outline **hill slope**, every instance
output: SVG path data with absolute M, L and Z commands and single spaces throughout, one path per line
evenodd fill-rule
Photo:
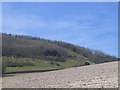
M 20 68 L 18 70 L 31 70 L 31 66 L 32 68 L 36 66 L 37 68 L 37 70 L 42 69 L 50 69 L 63 68 L 80 66 L 85 65 L 85 63 L 89 61 L 89 64 L 97 63 L 101 63 L 105 62 L 112 61 L 116 58 L 115 57 L 108 55 L 107 55 L 100 51 L 87 49 L 83 47 L 77 46 L 69 43 L 58 41 L 53 41 L 40 38 L 36 37 L 25 36 L 19 35 L 14 35 L 2 33 L 2 56 L 5 58 L 2 58 L 8 61 L 7 65 L 10 71 L 11 68 L 9 67 L 12 67 L 12 71 L 14 67 L 16 71 L 16 67 Z M 24 69 L 22 68 L 25 67 Z M 29 65 L 29 69 L 28 68 Z M 42 68 L 43 67 L 45 68 Z M 49 68 L 46 68 L 47 67 Z M 36 68 L 35 69 L 36 71 Z

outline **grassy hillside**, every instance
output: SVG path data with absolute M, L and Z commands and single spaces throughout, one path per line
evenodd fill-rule
M 85 61 L 83 60 L 84 61 L 78 60 L 68 59 L 67 61 L 63 62 L 49 61 L 47 61 L 39 59 L 34 59 L 36 60 L 29 58 L 21 58 L 23 57 L 19 58 L 14 58 L 10 57 L 6 59 L 8 60 L 7 63 L 8 61 L 7 66 L 8 66 L 6 71 L 7 73 L 10 72 L 23 71 L 27 71 L 40 70 L 44 70 L 59 69 L 68 68 L 80 66 L 84 65 Z M 91 61 L 90 64 L 93 64 Z M 3 59 L 5 60 L 4 57 Z
M 58 41 L 53 41 L 40 38 L 27 36 L 18 35 L 4 34 L 6 33 L 2 34 L 2 52 L 3 60 L 7 62 L 7 70 L 6 72 L 20 71 L 37 70 L 41 70 L 56 69 L 67 68 L 81 66 L 85 65 L 87 61 L 88 62 L 89 60 L 89 64 L 106 62 L 111 61 L 112 61 L 116 58 L 115 57 L 108 55 L 107 55 L 100 51 L 87 49 L 83 47 L 77 46 L 69 43 Z

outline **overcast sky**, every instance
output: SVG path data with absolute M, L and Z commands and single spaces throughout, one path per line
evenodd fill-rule
M 118 7 L 117 2 L 101 3 L 100 2 L 96 3 L 95 2 L 87 3 L 80 2 L 76 3 L 68 3 L 70 2 L 64 3 L 66 2 L 60 3 L 56 3 L 52 2 L 48 3 L 38 2 L 40 3 L 36 3 L 30 2 L 32 3 L 27 2 L 21 3 L 12 3 L 8 2 L 10 3 L 3 3 L 3 8 L 2 6 L 3 11 L 2 16 L 3 14 L 3 31 L 1 32 L 16 34 L 26 35 L 35 36 L 47 39 L 63 41 L 88 48 L 93 49 L 101 50 L 108 54 L 116 56 L 118 56 Z

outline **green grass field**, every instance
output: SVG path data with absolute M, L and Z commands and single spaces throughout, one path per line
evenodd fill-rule
M 60 69 L 69 68 L 77 66 L 82 66 L 85 62 L 85 60 L 82 60 L 82 57 L 81 60 L 78 58 L 75 59 L 77 60 L 73 59 L 68 59 L 64 62 L 49 61 L 37 59 L 25 58 L 20 57 L 22 58 L 16 58 L 11 57 L 7 58 L 8 62 L 7 60 L 8 64 L 8 67 L 6 69 L 6 73 L 12 72 L 27 71 L 32 71 L 41 70 L 45 70 Z M 20 65 L 22 66 L 12 66 L 13 63 L 14 64 Z M 90 64 L 93 64 L 91 61 Z M 9 66 L 10 64 L 11 66 Z

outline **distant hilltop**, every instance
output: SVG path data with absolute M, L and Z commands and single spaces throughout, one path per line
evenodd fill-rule
M 74 60 L 78 59 L 82 61 L 86 60 L 94 63 L 101 63 L 113 61 L 118 59 L 117 58 L 113 56 L 105 54 L 104 52 L 98 50 L 94 50 L 86 48 L 79 46 L 74 45 L 66 42 L 58 41 L 49 40 L 37 37 L 28 36 L 22 35 L 17 35 L 2 33 L 2 48 L 3 48 L 2 52 L 2 56 L 7 57 L 23 57 L 39 59 L 51 61 L 65 61 L 69 59 L 73 59 Z

